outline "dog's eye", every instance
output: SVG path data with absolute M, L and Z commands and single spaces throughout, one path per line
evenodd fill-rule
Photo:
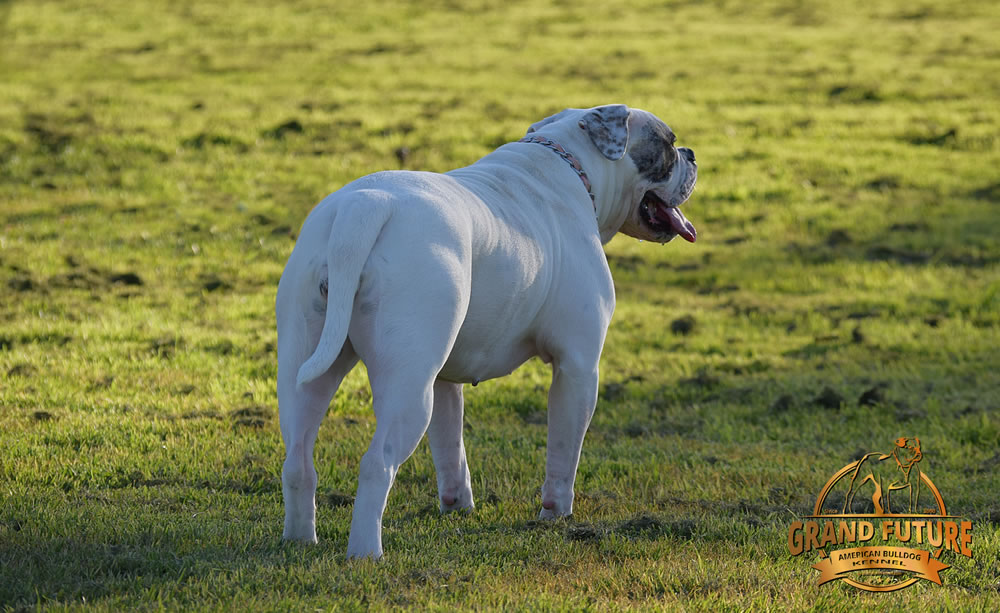
M 670 146 L 667 150 L 665 154 L 667 163 L 668 171 L 672 171 L 673 167 L 676 163 L 678 159 L 678 151 L 674 146 Z

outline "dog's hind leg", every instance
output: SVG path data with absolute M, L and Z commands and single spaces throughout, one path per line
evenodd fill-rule
M 376 429 L 368 449 L 361 459 L 358 482 L 347 549 L 347 558 L 371 557 L 376 560 L 382 556 L 382 519 L 389 491 L 402 464 L 412 453 L 425 433 L 431 417 L 433 398 L 433 372 L 417 376 L 413 372 L 401 371 L 380 377 L 369 370 L 376 417 Z
M 313 461 L 314 447 L 320 424 L 328 409 L 330 401 L 344 377 L 359 360 L 348 340 L 328 372 L 307 383 L 296 385 L 296 378 L 299 367 L 311 354 L 323 323 L 321 319 L 310 321 L 293 306 L 286 310 L 278 309 L 278 394 L 280 422 L 286 453 L 282 474 L 282 485 L 285 509 L 284 539 L 316 543 L 315 498 L 317 476 Z
M 433 414 L 427 433 L 436 471 L 438 487 L 440 508 L 442 512 L 463 509 L 470 509 L 474 507 L 470 476 L 463 441 L 463 416 L 464 402 L 462 384 L 438 380 L 434 385 Z
M 372 390 L 376 427 L 369 448 L 361 459 L 358 484 L 347 551 L 348 558 L 373 557 L 382 556 L 382 518 L 389 491 L 401 465 L 414 451 L 430 424 L 435 400 L 435 381 L 451 352 L 468 305 L 468 290 L 461 276 L 449 273 L 461 269 L 461 261 L 450 256 L 447 249 L 407 253 L 405 258 L 389 260 L 378 274 L 373 273 L 359 291 L 357 317 L 351 324 L 350 339 L 367 367 Z M 411 279 L 424 278 L 419 290 L 413 289 Z

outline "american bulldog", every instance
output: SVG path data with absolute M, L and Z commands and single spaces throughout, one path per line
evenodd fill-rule
M 678 208 L 691 194 L 698 174 L 693 150 L 676 146 L 673 131 L 653 114 L 620 104 L 586 109 L 568 109 L 531 125 L 524 139 L 504 145 L 472 165 L 445 173 L 389 171 L 362 177 L 326 197 L 309 213 L 280 280 L 276 301 L 279 414 L 286 454 L 282 474 L 285 509 L 284 539 L 316 542 L 314 445 L 321 422 L 338 386 L 360 358 L 367 366 L 376 420 L 375 433 L 362 460 L 346 555 L 352 558 L 382 556 L 381 524 L 389 490 L 400 467 L 427 433 L 434 463 L 441 511 L 473 508 L 473 494 L 463 441 L 463 385 L 506 375 L 535 355 L 551 365 L 546 466 L 539 518 L 555 518 L 572 513 L 574 482 L 582 445 L 598 396 L 598 363 L 615 303 L 614 287 L 603 247 L 617 232 L 664 244 L 679 235 L 694 243 L 697 231 Z

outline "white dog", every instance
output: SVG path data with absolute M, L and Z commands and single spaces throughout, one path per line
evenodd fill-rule
M 506 375 L 535 355 L 553 366 L 548 402 L 548 447 L 540 518 L 554 518 L 572 513 L 574 483 L 582 444 L 598 397 L 598 363 L 615 302 L 613 282 L 602 246 L 620 231 L 637 238 L 666 243 L 678 235 L 693 243 L 696 230 L 677 208 L 689 198 L 696 180 L 695 156 L 689 148 L 675 148 L 673 131 L 652 114 L 618 104 L 589 109 L 568 109 L 531 126 L 523 140 L 505 144 L 473 165 L 443 174 L 400 171 L 369 174 L 328 196 L 308 215 L 280 281 L 276 299 L 279 413 L 286 454 L 282 475 L 285 510 L 284 539 L 315 542 L 315 494 L 317 479 L 312 454 L 319 426 L 341 381 L 360 358 L 367 365 L 377 425 L 367 453 L 363 454 L 347 550 L 348 557 L 382 556 L 381 523 L 389 490 L 399 469 L 427 432 L 436 470 L 441 511 L 473 508 L 473 496 L 462 436 L 463 385 Z

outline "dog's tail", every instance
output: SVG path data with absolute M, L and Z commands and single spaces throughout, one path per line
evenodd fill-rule
M 347 337 L 354 302 L 363 268 L 382 229 L 391 215 L 391 207 L 382 202 L 360 202 L 342 208 L 335 213 L 327 243 L 327 259 L 328 279 L 327 302 L 324 325 L 318 344 L 312 355 L 302 364 L 297 373 L 297 384 L 301 385 L 317 378 L 329 369 L 339 354 Z

